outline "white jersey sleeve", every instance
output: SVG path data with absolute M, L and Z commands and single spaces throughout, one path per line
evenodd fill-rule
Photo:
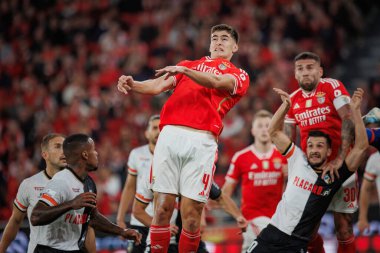
M 380 154 L 378 151 L 370 156 L 367 162 L 365 169 L 364 178 L 372 182 L 376 180 L 380 175 Z
M 28 188 L 28 186 L 26 180 L 23 180 L 19 187 L 16 197 L 14 201 L 15 206 L 22 212 L 26 212 L 29 205 L 30 205 L 30 201 L 29 196 L 30 191 Z
M 293 169 L 295 166 L 295 164 L 299 163 L 300 158 L 301 159 L 304 159 L 304 155 L 303 151 L 292 142 L 289 147 L 285 152 L 283 155 L 284 155 L 288 162 L 288 174 L 290 175 L 292 173 Z M 287 177 L 290 178 L 289 176 Z
M 133 150 L 132 150 L 129 156 L 127 165 L 128 167 L 128 174 L 135 175 L 139 174 L 138 173 L 138 158 L 136 153 L 137 153 L 135 149 Z
M 50 206 L 56 206 L 68 200 L 69 200 L 70 192 L 69 194 L 68 189 L 70 189 L 70 187 L 65 180 L 53 178 L 46 186 L 42 195 L 40 199 L 39 200 Z

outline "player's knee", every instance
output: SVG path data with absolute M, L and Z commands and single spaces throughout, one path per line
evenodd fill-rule
M 352 237 L 353 235 L 353 228 L 352 215 L 350 214 L 335 214 L 335 221 L 336 235 L 339 241 L 340 240 L 346 240 Z
M 183 218 L 183 225 L 184 229 L 185 229 L 190 232 L 195 232 L 199 230 L 200 228 L 200 217 L 189 216 L 185 218 Z
M 164 224 L 168 224 L 170 222 L 170 218 L 172 214 L 172 210 L 169 205 L 160 205 L 156 207 L 155 214 L 155 218 L 156 222 Z

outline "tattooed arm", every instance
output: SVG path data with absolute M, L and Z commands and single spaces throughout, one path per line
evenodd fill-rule
M 296 140 L 296 125 L 291 123 L 284 123 L 284 133 L 289 137 L 292 142 L 295 142 Z

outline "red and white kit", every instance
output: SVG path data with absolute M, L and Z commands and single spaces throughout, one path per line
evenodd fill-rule
M 301 138 L 301 148 L 306 153 L 306 144 L 309 131 L 316 130 L 322 131 L 328 134 L 332 141 L 332 153 L 328 160 L 336 159 L 341 143 L 341 130 L 342 122 L 337 110 L 343 106 L 350 103 L 350 96 L 343 84 L 339 80 L 328 78 L 322 78 L 313 92 L 307 93 L 300 89 L 296 90 L 290 97 L 292 105 L 285 119 L 285 123 L 295 124 L 299 126 Z M 357 210 L 358 206 L 357 198 L 358 194 L 357 175 L 353 174 L 349 179 L 344 182 L 341 189 L 337 192 L 332 201 L 329 210 L 344 213 L 353 213 Z
M 204 87 L 196 83 L 188 77 L 182 74 L 176 75 L 173 79 L 175 90 L 162 109 L 160 126 L 162 130 L 158 139 L 153 160 L 152 181 L 152 190 L 164 193 L 180 194 L 191 199 L 202 202 L 207 202 L 208 194 L 213 180 L 214 164 L 216 158 L 217 146 L 216 140 L 223 128 L 222 120 L 225 115 L 240 99 L 247 91 L 249 84 L 249 77 L 245 71 L 235 67 L 232 63 L 224 59 L 212 59 L 208 57 L 204 57 L 195 61 L 184 61 L 178 64 L 198 71 L 212 73 L 216 75 L 228 74 L 234 77 L 235 85 L 232 92 Z

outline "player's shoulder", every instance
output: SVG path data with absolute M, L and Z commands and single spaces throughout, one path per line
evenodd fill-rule
M 239 158 L 240 158 L 250 153 L 252 153 L 252 145 L 251 145 L 247 147 L 246 147 L 241 150 L 237 151 L 233 156 L 232 160 L 235 161 Z
M 302 89 L 300 88 L 296 90 L 289 95 L 290 97 L 290 99 L 294 99 L 301 95 L 302 93 Z
M 147 144 L 145 145 L 143 145 L 135 148 L 130 152 L 130 156 L 136 156 L 147 155 L 145 154 L 150 153 L 149 149 L 149 145 Z
M 374 153 L 369 156 L 367 164 L 368 163 L 374 163 L 379 164 L 380 162 L 380 151 L 379 153 L 378 151 Z
M 327 77 L 328 78 L 321 78 L 319 84 L 320 87 L 323 88 L 330 88 L 335 89 L 341 87 L 339 86 L 344 86 L 342 82 L 339 80 Z
M 36 183 L 36 182 L 40 183 L 42 181 L 48 181 L 49 179 L 46 175 L 44 170 L 42 171 L 41 171 L 29 177 L 24 179 L 23 182 L 29 184 Z

